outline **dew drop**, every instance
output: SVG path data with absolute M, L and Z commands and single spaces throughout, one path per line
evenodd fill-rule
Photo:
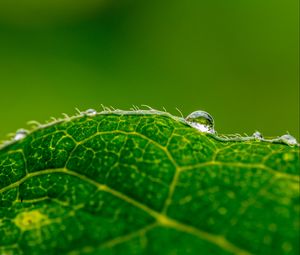
M 14 141 L 18 141 L 26 137 L 29 132 L 27 130 L 23 129 L 19 129 L 19 131 L 18 129 L 13 139 Z
M 253 133 L 252 137 L 258 140 L 262 140 L 263 139 L 263 135 L 258 131 L 257 131 Z
M 202 132 L 209 133 L 215 133 L 214 126 L 214 121 L 212 116 L 208 113 L 204 111 L 199 110 L 199 111 L 192 112 L 192 113 L 188 115 L 185 119 L 188 124 L 193 127 L 197 129 Z
M 95 116 L 97 113 L 97 111 L 93 109 L 89 109 L 85 111 L 84 114 L 88 116 Z
M 283 135 L 278 139 L 282 142 L 288 145 L 297 145 L 298 143 L 296 139 L 296 138 L 289 134 L 284 134 L 286 135 Z

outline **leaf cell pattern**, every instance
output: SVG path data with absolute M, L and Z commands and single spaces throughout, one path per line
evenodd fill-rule
M 0 149 L 0 254 L 192 254 L 299 254 L 299 148 L 257 141 L 235 142 L 221 142 L 168 116 L 153 114 L 99 114 L 95 116 L 83 116 L 62 121 L 34 131 L 24 139 Z

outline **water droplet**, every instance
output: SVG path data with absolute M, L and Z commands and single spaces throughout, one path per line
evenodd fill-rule
M 286 135 L 283 135 L 279 138 L 281 142 L 282 142 L 289 145 L 297 145 L 298 143 L 296 139 L 296 138 L 289 134 L 284 134 Z
M 97 111 L 93 109 L 89 109 L 87 110 L 83 113 L 89 116 L 95 116 L 97 113 Z
M 13 139 L 13 140 L 18 141 L 26 137 L 29 132 L 30 131 L 28 131 L 24 129 L 19 129 L 16 133 Z
M 215 133 L 214 126 L 214 121 L 212 116 L 208 113 L 204 111 L 199 110 L 199 111 L 192 112 L 192 113 L 188 115 L 185 119 L 188 124 L 193 127 L 197 129 L 202 132 L 209 133 Z
M 256 139 L 261 140 L 263 139 L 263 135 L 258 131 L 257 131 L 253 133 L 252 137 Z

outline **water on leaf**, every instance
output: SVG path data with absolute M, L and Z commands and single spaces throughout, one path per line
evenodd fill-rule
M 258 131 L 257 131 L 253 133 L 252 137 L 259 140 L 263 139 L 263 135 Z
M 185 119 L 188 124 L 193 127 L 197 129 L 202 132 L 209 133 L 215 133 L 214 126 L 214 120 L 212 116 L 208 113 L 204 111 L 199 110 L 194 112 L 193 112 L 186 117 Z
M 19 129 L 16 133 L 13 139 L 13 140 L 17 141 L 22 139 L 26 137 L 29 132 L 27 130 L 23 129 Z
M 281 142 L 282 142 L 289 145 L 297 145 L 298 143 L 296 139 L 296 138 L 289 134 L 284 134 L 286 135 L 282 135 L 280 138 Z
M 97 111 L 93 109 L 89 109 L 84 112 L 85 114 L 86 115 L 91 116 L 95 116 L 97 113 Z

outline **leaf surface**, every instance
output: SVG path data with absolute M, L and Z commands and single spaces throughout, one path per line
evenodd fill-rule
M 144 111 L 139 113 L 133 112 L 111 113 L 74 117 L 35 130 L 23 139 L 0 149 L 0 254 L 196 254 L 299 254 L 299 147 L 252 140 L 243 142 L 220 141 L 189 126 L 171 115 Z

